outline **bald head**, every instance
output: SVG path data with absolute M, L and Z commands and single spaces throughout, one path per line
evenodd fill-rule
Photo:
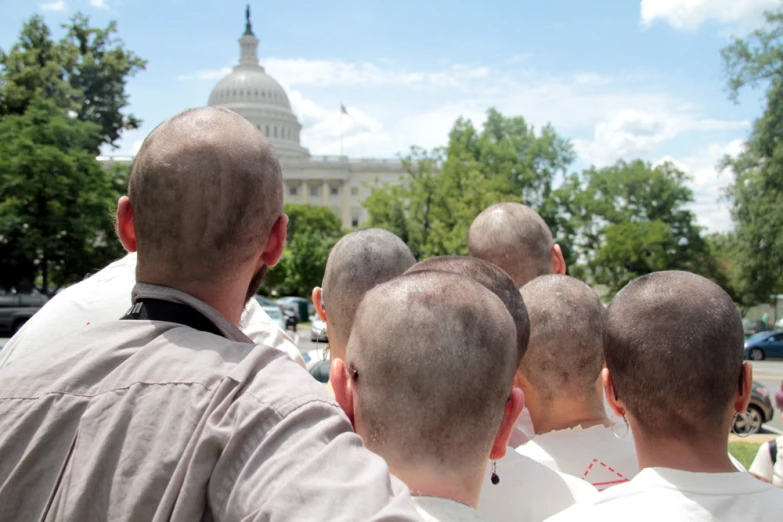
M 356 418 L 364 423 L 356 428 L 370 449 L 386 458 L 392 468 L 401 463 L 432 466 L 436 469 L 451 470 L 485 464 L 494 438 L 498 431 L 511 390 L 516 364 L 516 334 L 512 318 L 499 298 L 479 284 L 464 277 L 438 271 L 425 271 L 403 276 L 379 286 L 367 293 L 359 308 L 346 352 L 346 368 L 355 385 L 358 401 Z
M 520 290 L 529 314 L 531 333 L 528 349 L 519 369 L 525 378 L 543 399 L 550 400 L 563 397 L 571 399 L 584 399 L 596 394 L 596 386 L 604 361 L 601 332 L 604 308 L 597 295 L 587 284 L 566 275 L 546 275 L 530 281 Z
M 495 204 L 482 211 L 475 219 L 470 228 L 468 238 L 468 247 L 471 256 L 491 262 L 503 269 L 513 278 L 519 288 L 537 276 L 553 273 L 552 248 L 554 244 L 551 231 L 539 214 L 524 204 L 507 202 Z
M 603 334 L 606 363 L 613 381 L 617 397 L 622 400 L 647 435 L 694 439 L 702 433 L 715 434 L 725 430 L 727 412 L 738 391 L 743 361 L 744 337 L 740 314 L 729 296 L 719 286 L 700 276 L 688 272 L 669 271 L 649 274 L 632 281 L 614 298 L 607 310 Z
M 323 304 L 327 314 L 330 342 L 344 347 L 350 333 L 357 307 L 366 293 L 375 286 L 390 280 L 402 274 L 415 263 L 415 258 L 406 244 L 397 235 L 382 229 L 370 228 L 353 232 L 341 238 L 331 251 L 327 261 L 323 282 Z
M 440 256 L 421 261 L 410 268 L 407 273 L 411 273 L 429 270 L 436 270 L 464 276 L 480 284 L 491 291 L 503 302 L 513 319 L 515 324 L 517 335 L 517 365 L 521 361 L 528 346 L 530 331 L 530 326 L 525 304 L 516 285 L 509 275 L 492 263 L 476 258 L 457 256 Z
M 159 277 L 174 284 L 179 280 L 190 282 L 213 281 L 232 276 L 237 266 L 260 254 L 275 223 L 282 214 L 282 172 L 273 149 L 258 130 L 244 118 L 224 108 L 207 107 L 185 111 L 159 125 L 145 140 L 133 164 L 129 185 L 138 252 L 139 271 L 154 271 Z

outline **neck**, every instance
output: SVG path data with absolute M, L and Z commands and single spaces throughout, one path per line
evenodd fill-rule
M 738 471 L 729 458 L 728 453 L 728 438 L 725 434 L 713 436 L 704 436 L 692 439 L 652 437 L 646 435 L 638 425 L 629 419 L 638 457 L 639 470 L 650 467 L 661 467 L 691 472 L 712 473 L 734 472 Z
M 394 465 L 389 463 L 390 472 L 404 482 L 415 496 L 428 496 L 452 500 L 474 508 L 477 508 L 484 470 L 479 470 L 469 476 L 461 471 L 436 471 L 427 469 L 423 467 Z
M 234 325 L 238 327 L 244 306 L 247 287 L 243 289 L 238 285 L 225 282 L 219 285 L 212 284 L 202 284 L 182 283 L 164 278 L 146 274 L 142 270 L 137 270 L 137 282 L 148 283 L 175 289 L 186 293 L 210 306 Z
M 569 429 L 579 426 L 585 428 L 597 425 L 609 426 L 609 422 L 601 397 L 592 395 L 573 398 L 561 397 L 546 401 L 542 400 L 534 394 L 527 394 L 526 399 L 536 434 L 539 435 L 553 431 Z

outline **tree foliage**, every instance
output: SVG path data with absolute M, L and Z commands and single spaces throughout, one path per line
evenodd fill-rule
M 747 86 L 766 85 L 766 107 L 763 114 L 754 124 L 752 132 L 743 152 L 736 158 L 726 157 L 721 165 L 734 173 L 734 182 L 728 192 L 732 202 L 732 213 L 736 226 L 732 237 L 734 258 L 732 265 L 733 284 L 746 298 L 767 303 L 772 295 L 783 293 L 783 272 L 780 267 L 783 260 L 783 136 L 780 131 L 783 127 L 783 9 L 765 15 L 767 24 L 744 39 L 736 39 L 722 51 L 730 97 L 735 100 L 740 90 Z
M 125 89 L 127 78 L 143 68 L 146 63 L 126 48 L 116 37 L 116 25 L 113 21 L 106 29 L 90 28 L 88 18 L 77 13 L 64 27 L 65 35 L 59 42 L 53 39 L 50 30 L 37 15 L 24 24 L 18 40 L 7 54 L 0 52 L 0 260 L 0 287 L 22 288 L 38 284 L 45 293 L 75 281 L 120 255 L 122 250 L 114 235 L 111 215 L 118 197 L 127 186 L 127 169 L 118 166 L 104 171 L 96 160 L 101 145 L 114 145 L 122 132 L 139 126 L 139 120 L 121 111 L 129 104 Z
M 270 270 L 260 290 L 268 295 L 273 289 L 279 296 L 292 295 L 307 297 L 315 286 L 321 286 L 327 259 L 332 247 L 342 235 L 340 219 L 330 208 L 316 205 L 306 204 L 286 203 L 283 211 L 289 218 L 286 247 L 279 264 Z
M 44 290 L 80 279 L 88 272 L 117 257 L 120 248 L 115 238 L 109 235 L 111 221 L 110 210 L 116 202 L 117 193 L 89 147 L 100 131 L 100 126 L 71 117 L 49 100 L 32 100 L 23 115 L 13 115 L 0 120 L 0 255 L 3 265 L 0 275 L 0 286 L 8 288 L 40 279 Z
M 123 42 L 116 37 L 117 25 L 113 20 L 105 29 L 89 27 L 89 18 L 77 13 L 68 24 L 62 26 L 66 36 L 56 43 L 52 38 L 51 32 L 40 16 L 34 16 L 23 26 L 19 40 L 7 54 L 0 53 L 0 117 L 23 114 L 34 99 L 47 99 L 63 110 L 73 112 L 79 120 L 98 124 L 100 129 L 89 145 L 97 152 L 102 144 L 114 145 L 123 131 L 139 128 L 140 121 L 132 115 L 121 112 L 129 104 L 126 89 L 127 79 L 145 68 L 146 62 L 124 47 Z
M 548 126 L 537 132 L 520 117 L 508 118 L 490 108 L 482 131 L 478 132 L 469 120 L 459 119 L 450 131 L 448 147 L 428 152 L 414 147 L 402 161 L 408 177 L 400 186 L 381 185 L 376 188 L 364 203 L 370 216 L 369 225 L 385 228 L 397 234 L 407 243 L 418 258 L 452 254 L 463 255 L 467 253 L 466 239 L 469 228 L 476 215 L 489 205 L 502 201 L 521 201 L 540 211 L 557 235 L 561 230 L 552 196 L 552 188 L 555 177 L 563 172 L 573 160 L 573 153 L 569 143 Z
M 585 263 L 586 277 L 596 283 L 606 285 L 612 295 L 633 279 L 654 271 L 672 269 L 687 270 L 714 277 L 714 273 L 707 271 L 709 252 L 692 212 L 684 207 L 693 200 L 692 190 L 686 186 L 687 176 L 670 163 L 655 166 L 638 160 L 631 162 L 619 161 L 614 165 L 600 169 L 592 168 L 585 170 L 580 176 L 572 175 L 558 191 L 562 197 L 564 218 L 571 222 L 578 232 L 578 249 Z

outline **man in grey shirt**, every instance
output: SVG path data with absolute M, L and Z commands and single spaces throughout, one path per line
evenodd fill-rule
M 129 196 L 119 199 L 117 232 L 126 250 L 138 253 L 134 306 L 122 320 L 111 321 L 64 338 L 52 338 L 50 344 L 0 370 L 0 521 L 39 520 L 185 520 L 417 520 L 405 487 L 390 475 L 383 460 L 366 450 L 337 405 L 307 373 L 280 350 L 254 343 L 237 328 L 245 301 L 252 296 L 268 266 L 276 265 L 284 247 L 287 219 L 282 213 L 283 176 L 272 148 L 250 123 L 226 109 L 206 108 L 183 112 L 159 126 L 146 138 L 131 171 Z

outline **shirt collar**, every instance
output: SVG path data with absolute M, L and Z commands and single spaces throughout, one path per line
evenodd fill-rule
M 700 494 L 715 495 L 730 494 L 734 495 L 751 494 L 760 492 L 772 487 L 756 479 L 746 472 L 709 473 L 684 471 L 668 468 L 653 467 L 644 469 L 630 481 L 634 484 L 646 484 Z
M 147 283 L 136 283 L 132 293 L 132 302 L 134 303 L 139 299 L 145 298 L 156 299 L 183 304 L 191 307 L 203 315 L 215 325 L 228 340 L 239 342 L 253 344 L 253 341 L 215 309 L 198 299 L 189 294 L 173 288 Z

